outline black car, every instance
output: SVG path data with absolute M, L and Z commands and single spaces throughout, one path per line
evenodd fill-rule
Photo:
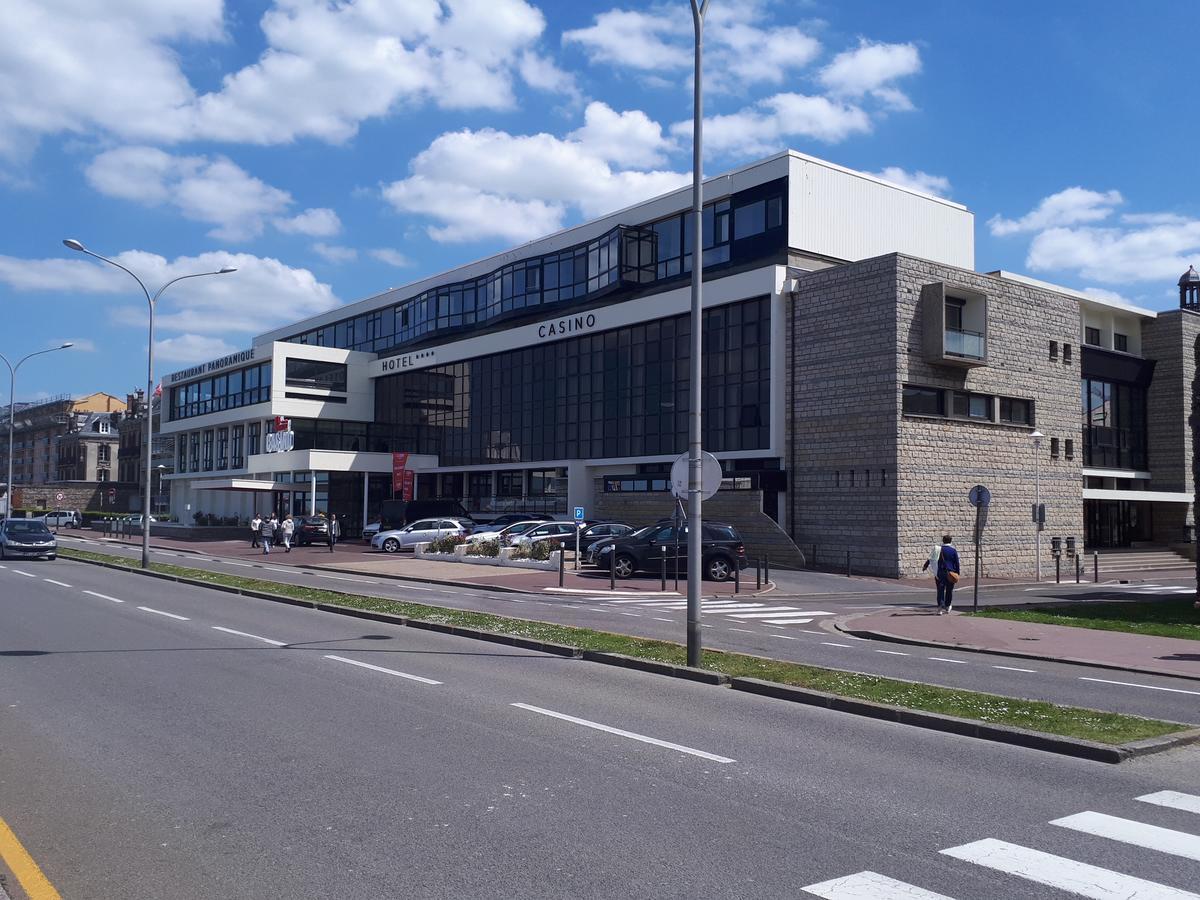
M 475 531 L 488 531 L 497 532 L 510 525 L 518 522 L 531 521 L 549 522 L 553 520 L 551 516 L 543 514 L 531 514 L 511 513 L 502 515 L 477 527 Z
M 296 546 L 304 546 L 316 543 L 328 543 L 328 521 L 320 516 L 303 516 L 294 518 L 295 528 L 293 534 L 292 543 Z
M 57 551 L 56 539 L 42 519 L 5 519 L 0 526 L 0 559 L 7 559 L 14 556 L 21 557 L 45 557 L 50 560 L 56 559 Z
M 668 572 L 674 572 L 676 563 L 675 548 L 675 526 L 670 523 L 660 523 L 618 538 L 612 543 L 601 546 L 597 554 L 598 565 L 606 569 L 611 563 L 617 578 L 629 578 L 637 571 L 659 572 L 665 557 Z M 742 539 L 734 526 L 706 521 L 703 525 L 702 556 L 702 577 L 715 581 L 725 581 L 732 577 L 736 569 L 746 568 L 748 561 Z M 687 524 L 680 529 L 678 548 L 679 552 L 678 565 L 681 572 L 685 571 L 687 560 Z

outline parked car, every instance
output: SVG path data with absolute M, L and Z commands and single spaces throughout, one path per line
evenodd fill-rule
M 82 522 L 82 517 L 78 510 L 54 510 L 39 518 L 49 527 L 66 527 L 77 528 L 81 526 Z
M 505 545 L 518 536 L 533 528 L 543 524 L 541 520 L 525 520 L 508 525 L 497 531 L 474 530 L 467 540 L 474 542 L 486 540 L 499 540 L 501 544 Z
M 370 540 L 372 548 L 389 553 L 394 553 L 406 549 L 412 549 L 418 543 L 424 543 L 452 535 L 466 536 L 470 534 L 473 524 L 470 520 L 452 519 L 423 519 L 401 529 L 381 531 Z
M 133 514 L 122 517 L 122 521 L 128 522 L 132 527 L 141 529 L 143 522 L 143 518 L 142 514 Z M 152 515 L 148 518 L 151 524 L 155 523 L 159 520 Z
M 513 513 L 502 515 L 487 523 L 482 523 L 476 527 L 475 533 L 486 532 L 497 532 L 512 524 L 529 521 L 536 521 L 545 522 L 552 521 L 552 517 L 544 514 L 533 514 Z
M 611 554 L 614 573 L 619 578 L 629 578 L 637 571 L 658 571 L 664 557 L 669 571 L 673 572 L 676 564 L 675 549 L 675 525 L 667 523 L 650 527 L 618 539 L 600 548 L 597 555 L 601 566 L 608 567 Z M 748 564 L 743 541 L 734 526 L 720 523 L 704 522 L 703 529 L 701 570 L 704 577 L 714 581 L 725 581 L 732 577 L 735 569 L 745 568 Z M 680 528 L 678 564 L 682 572 L 687 563 L 687 525 Z
M 45 557 L 51 561 L 57 558 L 57 543 L 54 535 L 47 527 L 44 521 L 40 519 L 4 519 L 0 525 L 0 559 L 7 559 L 13 556 L 22 557 Z
M 364 541 L 369 543 L 373 538 L 381 529 L 381 522 L 377 520 L 366 525 L 362 531 L 361 537 Z
M 317 543 L 328 543 L 328 523 L 325 518 L 318 516 L 300 516 L 292 518 L 295 526 L 292 541 L 294 546 L 305 546 Z
M 398 530 L 417 521 L 438 517 L 444 517 L 475 524 L 468 512 L 458 501 L 443 499 L 433 500 L 386 500 L 382 502 L 380 516 L 381 530 Z
M 573 541 L 577 529 L 574 521 L 542 523 L 511 538 L 508 543 L 513 546 L 524 546 L 536 541 L 547 540 Z

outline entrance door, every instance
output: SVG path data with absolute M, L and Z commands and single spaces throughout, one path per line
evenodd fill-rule
M 1151 540 L 1152 522 L 1148 503 L 1122 500 L 1084 500 L 1085 547 L 1098 549 L 1130 547 L 1133 542 Z

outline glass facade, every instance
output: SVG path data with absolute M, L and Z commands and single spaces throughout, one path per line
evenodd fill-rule
M 1115 383 L 1085 377 L 1081 381 L 1084 463 L 1087 467 L 1144 470 L 1148 468 L 1147 451 L 1146 390 L 1135 385 Z
M 170 420 L 174 421 L 250 405 L 270 400 L 272 378 L 270 361 L 258 364 L 171 388 L 170 395 Z

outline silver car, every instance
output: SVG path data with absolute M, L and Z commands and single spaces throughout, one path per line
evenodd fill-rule
M 44 557 L 50 560 L 57 559 L 57 544 L 55 536 L 41 519 L 5 519 L 0 526 L 0 559 L 8 559 L 12 557 Z
M 405 549 L 413 550 L 416 544 L 428 542 L 452 535 L 466 536 L 471 533 L 471 523 L 462 519 L 424 519 L 414 522 L 402 529 L 381 531 L 371 539 L 371 548 L 389 553 L 395 553 Z

